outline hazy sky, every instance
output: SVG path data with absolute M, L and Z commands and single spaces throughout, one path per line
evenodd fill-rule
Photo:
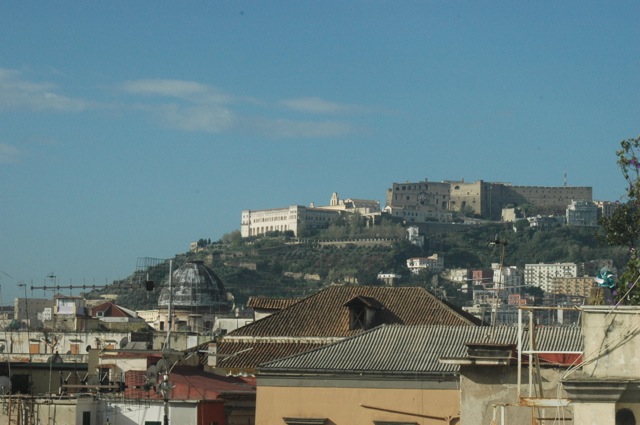
M 60 285 L 109 283 L 133 273 L 138 257 L 168 258 L 188 250 L 189 243 L 203 237 L 215 240 L 240 227 L 241 210 L 328 203 L 333 191 L 343 197 L 383 200 L 392 182 L 457 179 L 509 182 L 518 185 L 561 186 L 566 171 L 568 185 L 593 187 L 594 199 L 619 200 L 625 186 L 614 156 L 621 140 L 640 135 L 640 3 L 636 1 L 286 1 L 112 1 L 104 2 L 5 1 L 0 3 L 0 282 L 4 305 L 23 292 L 18 283 L 42 286 L 54 272 Z M 52 296 L 39 290 L 28 296 Z

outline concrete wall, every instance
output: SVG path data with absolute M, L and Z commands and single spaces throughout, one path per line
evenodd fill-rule
M 105 425 L 108 418 L 110 425 L 137 425 L 155 421 L 164 423 L 164 402 L 143 400 L 135 401 L 130 400 L 124 402 L 116 401 L 104 403 L 99 410 L 102 412 L 100 420 L 97 425 Z M 197 404 L 185 402 L 171 402 L 168 407 L 169 417 L 169 423 L 183 425 L 197 423 Z
M 577 423 L 588 425 L 617 425 L 616 416 L 623 408 L 634 415 L 637 422 L 640 418 L 640 323 L 638 319 L 640 312 L 639 306 L 584 306 L 582 314 L 582 331 L 584 339 L 584 351 L 582 368 L 566 375 L 563 382 L 573 402 L 574 417 Z
M 86 362 L 87 346 L 94 348 L 104 348 L 110 345 L 117 349 L 120 342 L 124 337 L 131 341 L 131 334 L 127 332 L 61 332 L 53 331 L 49 332 L 35 331 L 5 331 L 0 333 L 0 344 L 4 346 L 3 355 L 7 361 L 46 361 L 51 355 L 57 351 L 65 363 L 74 362 Z M 45 339 L 49 340 L 48 344 Z
M 499 366 L 471 367 L 461 366 L 461 424 L 491 425 L 494 412 L 494 406 L 498 406 L 496 411 L 499 424 L 502 413 L 500 405 L 507 404 L 504 410 L 505 424 L 532 424 L 532 407 L 517 406 L 519 400 L 517 394 L 517 366 Z M 543 395 L 549 398 L 566 397 L 566 393 L 559 389 L 561 376 L 565 369 L 542 368 Z M 571 417 L 571 409 L 565 409 L 560 412 L 553 408 L 544 412 L 546 417 Z M 522 396 L 526 398 L 529 394 L 528 379 L 528 369 L 522 368 Z
M 640 312 L 639 307 L 619 306 L 614 310 L 611 306 L 585 306 L 583 314 L 584 356 L 586 363 L 583 367 L 583 373 L 591 377 L 602 378 L 619 378 L 640 380 L 640 323 L 638 319 Z

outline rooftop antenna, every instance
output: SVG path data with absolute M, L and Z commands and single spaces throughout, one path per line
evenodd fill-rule
M 59 293 L 61 289 L 69 289 L 69 295 L 72 296 L 73 289 L 82 289 L 84 292 L 88 289 L 93 290 L 105 287 L 102 285 L 88 285 L 83 283 L 82 285 L 73 285 L 70 278 L 69 285 L 59 285 L 56 274 L 53 271 L 44 277 L 50 282 L 42 286 L 30 286 L 31 291 L 36 290 L 41 290 L 45 291 L 49 290 L 54 291 L 54 296 L 56 292 Z
M 504 261 L 506 254 L 506 249 L 507 241 L 500 239 L 497 233 L 494 238 L 487 243 L 488 247 L 494 247 L 501 246 L 500 264 L 499 273 L 499 280 L 497 283 L 495 294 L 495 305 L 492 313 L 491 328 L 491 337 L 493 337 L 493 332 L 495 328 L 497 322 L 498 310 L 500 299 L 500 290 L 504 281 L 503 272 Z
M 563 187 L 567 188 L 567 175 L 566 170 L 563 175 Z

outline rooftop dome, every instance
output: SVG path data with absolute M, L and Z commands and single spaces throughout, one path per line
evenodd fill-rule
M 172 300 L 172 307 L 177 309 L 214 308 L 218 310 L 222 308 L 229 308 L 226 291 L 220 278 L 210 269 L 205 266 L 202 261 L 193 261 L 185 264 L 173 272 L 172 290 L 173 294 Z M 162 283 L 163 287 L 159 296 L 158 303 L 159 308 L 167 308 L 169 304 L 169 279 L 167 276 Z

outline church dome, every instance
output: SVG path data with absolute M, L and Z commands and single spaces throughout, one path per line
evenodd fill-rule
M 204 265 L 202 261 L 193 261 L 185 264 L 173 272 L 172 289 L 172 308 L 179 309 L 194 309 L 201 308 L 205 309 L 226 310 L 230 308 L 227 298 L 227 294 L 221 279 L 210 269 Z M 169 279 L 167 276 L 162 283 L 163 288 L 159 296 L 158 303 L 159 308 L 164 309 L 168 308 L 170 299 L 169 286 Z

